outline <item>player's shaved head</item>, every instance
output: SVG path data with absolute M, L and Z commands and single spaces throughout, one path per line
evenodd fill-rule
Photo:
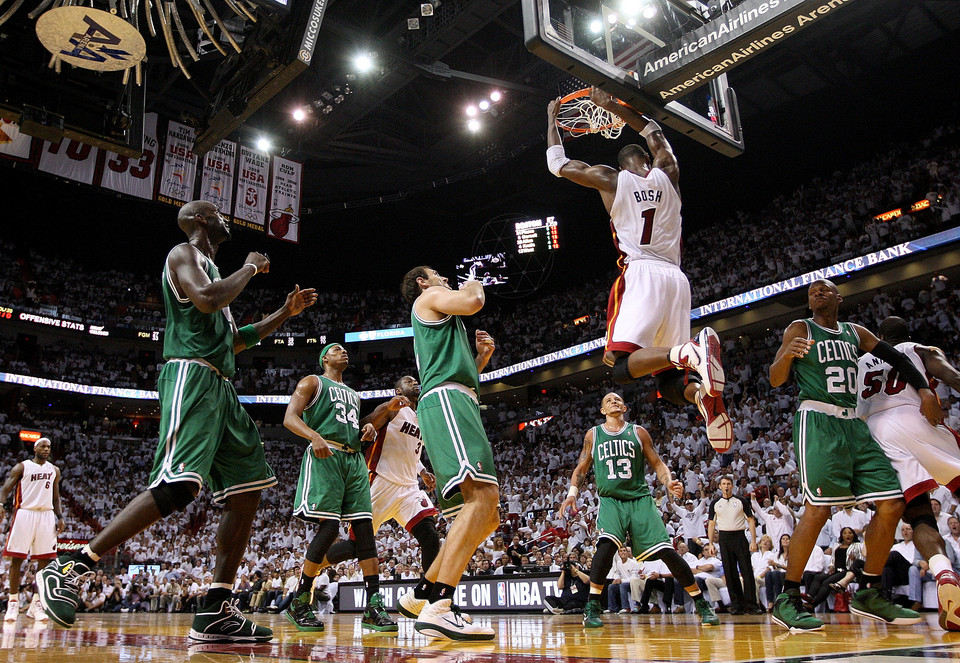
M 908 323 L 903 318 L 896 316 L 889 316 L 880 323 L 878 330 L 878 336 L 883 340 L 893 345 L 910 339 L 910 332 Z
M 185 204 L 180 210 L 178 214 L 178 225 L 186 234 L 190 235 L 198 226 L 197 214 L 214 213 L 216 208 L 213 204 L 207 201 L 197 200 Z
M 638 144 L 629 144 L 620 150 L 618 154 L 618 163 L 622 169 L 630 170 L 645 164 L 650 165 L 650 156 L 647 150 Z
M 828 279 L 819 279 L 812 282 L 809 287 L 812 288 L 819 284 L 824 284 L 826 285 L 835 292 L 838 292 L 838 288 L 835 283 Z

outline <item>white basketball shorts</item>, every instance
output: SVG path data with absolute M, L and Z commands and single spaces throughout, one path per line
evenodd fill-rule
M 938 484 L 943 485 L 953 492 L 960 486 L 960 441 L 954 431 L 944 425 L 932 427 L 914 405 L 903 405 L 878 412 L 868 417 L 866 421 L 872 434 L 890 460 L 899 477 L 905 499 L 909 501 L 922 493 L 936 489 Z
M 2 555 L 6 557 L 41 559 L 55 559 L 57 554 L 56 516 L 52 510 L 38 510 L 18 509 L 15 514 Z
M 410 532 L 423 518 L 439 514 L 427 494 L 417 486 L 405 486 L 385 479 L 378 475 L 371 484 L 371 495 L 374 532 L 378 531 L 383 522 L 393 519 Z
M 687 277 L 677 266 L 661 261 L 639 259 L 628 262 L 626 269 L 616 280 L 611 290 L 608 302 L 606 350 L 631 352 L 639 348 L 662 347 L 672 347 L 690 339 L 691 292 Z

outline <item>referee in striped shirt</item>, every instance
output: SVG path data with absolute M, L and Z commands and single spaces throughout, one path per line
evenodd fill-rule
M 756 543 L 756 521 L 749 501 L 741 496 L 733 494 L 733 478 L 726 474 L 720 481 L 721 494 L 710 503 L 708 515 L 708 540 L 712 542 L 714 538 L 714 532 L 719 528 L 719 543 L 725 579 L 731 602 L 730 614 L 764 614 L 764 610 L 758 605 L 751 561 L 751 549 Z M 744 532 L 749 527 L 751 541 L 749 545 Z

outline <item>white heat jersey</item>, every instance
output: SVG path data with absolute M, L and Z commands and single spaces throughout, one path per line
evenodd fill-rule
M 403 407 L 388 424 L 379 430 L 375 442 L 367 449 L 366 456 L 369 471 L 391 482 L 404 486 L 418 486 L 419 474 L 423 467 L 420 460 L 423 445 L 416 412 L 411 407 Z
M 47 462 L 41 465 L 31 460 L 23 460 L 23 475 L 17 487 L 14 503 L 16 508 L 30 510 L 53 510 L 53 489 L 56 476 L 56 467 L 51 463 Z
M 866 419 L 873 414 L 898 406 L 909 405 L 919 409 L 921 401 L 916 390 L 909 386 L 889 364 L 871 354 L 862 354 L 858 362 L 858 375 L 857 379 L 858 391 L 857 415 L 862 419 Z M 917 344 L 913 342 L 904 342 L 897 345 L 896 349 L 906 355 L 923 375 L 927 375 L 925 366 L 916 351 Z
M 646 177 L 641 177 L 627 170 L 621 170 L 618 176 L 617 191 L 611 210 L 611 224 L 617 249 L 629 260 L 648 259 L 663 261 L 679 266 L 682 222 L 680 196 L 667 174 L 659 168 L 652 168 Z

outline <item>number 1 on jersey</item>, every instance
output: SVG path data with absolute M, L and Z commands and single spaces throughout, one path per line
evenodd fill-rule
M 646 245 L 650 244 L 652 234 L 654 225 L 654 218 L 657 211 L 656 206 L 643 211 L 641 215 L 643 220 L 643 227 L 640 241 L 640 245 Z

